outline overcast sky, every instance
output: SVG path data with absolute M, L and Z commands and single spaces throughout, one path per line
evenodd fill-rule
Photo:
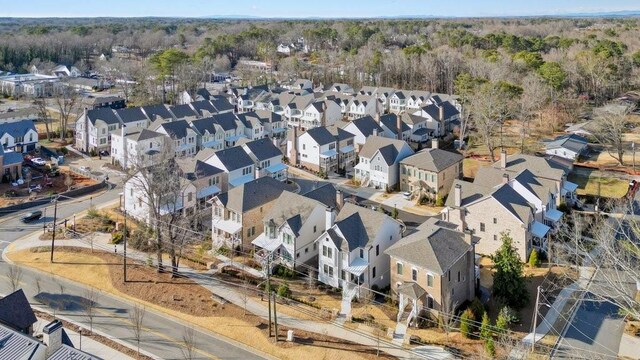
M 551 15 L 558 14 L 605 12 L 629 10 L 640 10 L 640 0 L 455 0 L 315 0 L 311 1 L 297 0 L 104 0 L 97 1 L 87 0 L 80 1 L 74 0 L 0 0 L 0 17 L 132 17 L 151 16 L 174 17 L 195 17 L 225 15 L 241 15 L 267 17 L 368 17 L 422 15 L 467 17 L 486 16 Z

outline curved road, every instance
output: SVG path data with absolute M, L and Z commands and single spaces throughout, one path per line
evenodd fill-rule
M 88 288 L 83 285 L 23 267 L 22 272 L 21 287 L 32 303 L 54 311 L 41 304 L 53 300 L 64 300 L 65 309 L 56 312 L 60 315 L 87 326 L 87 318 L 84 314 L 80 305 Z M 142 351 L 163 359 L 185 359 L 183 335 L 187 324 L 183 323 L 151 309 L 147 309 L 143 323 L 144 331 L 141 337 L 140 347 Z M 93 326 L 96 331 L 136 346 L 129 315 L 134 307 L 132 303 L 102 292 L 97 299 L 96 315 Z M 50 223 L 53 219 L 53 204 L 47 204 L 0 218 L 0 253 L 12 242 L 35 231 L 42 231 L 45 222 Z M 262 359 L 267 358 L 248 350 L 245 346 L 207 332 L 196 330 L 194 332 L 195 344 L 194 359 Z M 58 219 L 71 218 L 76 214 L 88 209 L 91 205 L 98 206 L 118 199 L 121 189 L 115 188 L 105 192 L 75 200 L 62 201 L 58 203 L 57 215 Z M 0 293 L 5 295 L 12 292 L 6 277 L 9 265 L 3 259 L 0 263 Z M 46 218 L 29 224 L 23 224 L 19 219 L 25 213 L 35 210 L 45 211 L 46 207 Z M 40 279 L 41 287 L 39 296 L 36 301 L 36 279 Z

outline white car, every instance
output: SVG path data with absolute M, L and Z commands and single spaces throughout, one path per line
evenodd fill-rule
M 46 162 L 41 158 L 37 157 L 38 158 L 32 158 L 31 161 L 33 164 L 41 166 L 45 165 Z

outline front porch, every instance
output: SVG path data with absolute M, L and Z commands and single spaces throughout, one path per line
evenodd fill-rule
M 542 252 L 547 253 L 547 237 L 551 229 L 550 227 L 544 224 L 537 221 L 534 221 L 531 227 L 532 241 L 532 245 L 538 252 Z
M 242 224 L 228 219 L 226 220 L 219 217 L 214 217 L 212 221 L 212 242 L 213 248 L 219 248 L 223 246 L 226 246 L 233 249 L 239 246 L 242 247 L 241 230 L 242 232 Z
M 397 322 L 402 324 L 408 327 L 412 325 L 417 326 L 417 318 L 423 307 L 425 297 L 431 301 L 431 307 L 433 307 L 433 300 L 421 286 L 414 282 L 407 282 L 398 286 L 397 290 L 398 294 L 398 309 Z

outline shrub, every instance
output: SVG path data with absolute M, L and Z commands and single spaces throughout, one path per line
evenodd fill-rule
M 67 155 L 68 153 L 68 149 L 66 147 L 62 147 L 61 146 L 60 151 L 63 155 Z
M 491 326 L 489 317 L 486 311 L 482 316 L 482 320 L 480 328 L 480 338 L 486 340 L 490 339 L 491 337 L 491 331 L 490 326 Z
M 468 310 L 465 310 L 460 318 L 460 331 L 462 335 L 466 338 L 471 338 L 471 327 L 472 329 L 471 323 L 474 319 L 474 315 L 470 309 L 466 309 Z
M 92 219 L 100 217 L 100 215 L 99 211 L 94 208 L 96 207 L 91 207 L 87 212 L 86 218 Z
M 291 291 L 289 287 L 286 283 L 284 283 L 280 285 L 277 290 L 277 295 L 283 298 L 289 298 L 291 295 Z
M 112 234 L 112 238 L 111 242 L 114 244 L 119 244 L 123 239 L 123 233 L 121 232 L 116 232 Z
M 538 251 L 535 249 L 533 249 L 530 254 L 529 262 L 529 266 L 538 268 L 540 264 L 540 260 L 538 255 Z
M 518 317 L 513 309 L 509 308 L 508 306 L 504 306 L 500 311 L 496 320 L 496 327 L 498 331 L 507 331 L 509 324 L 517 323 L 519 321 Z
M 292 278 L 295 276 L 295 272 L 292 270 L 286 267 L 279 264 L 274 267 L 273 271 L 273 275 L 282 278 Z
M 486 340 L 484 347 L 486 352 L 490 357 L 494 357 L 496 352 L 494 342 L 492 338 L 490 338 Z
M 440 207 L 444 206 L 444 198 L 438 195 L 436 198 L 435 205 L 435 206 Z
M 482 316 L 486 311 L 484 306 L 480 300 L 479 298 L 475 297 L 471 303 L 469 304 L 468 308 L 472 311 L 474 318 L 480 319 Z

